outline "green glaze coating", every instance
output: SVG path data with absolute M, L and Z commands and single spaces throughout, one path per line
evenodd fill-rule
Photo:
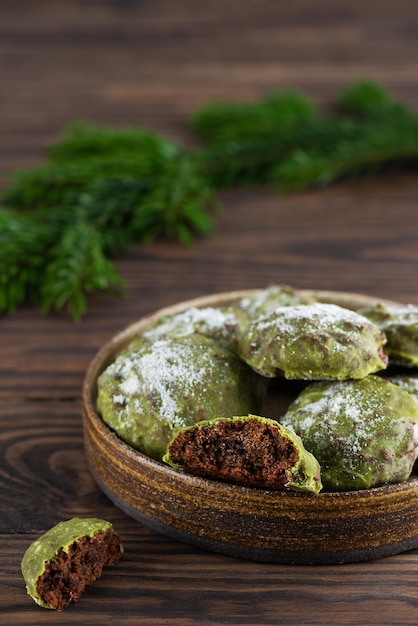
M 306 296 L 296 289 L 290 286 L 284 285 L 273 285 L 253 295 L 243 298 L 239 303 L 239 308 L 246 314 L 248 318 L 252 320 L 267 314 L 271 312 L 278 307 L 285 306 L 291 306 L 305 304 L 312 304 L 317 300 L 312 296 Z
M 245 412 L 258 411 L 265 394 L 265 386 L 262 380 L 232 352 L 224 348 L 216 340 L 195 334 L 179 338 L 167 338 L 151 341 L 136 339 L 98 378 L 98 409 L 104 421 L 124 441 L 148 456 L 160 460 L 176 427 L 192 425 L 198 421 L 224 414 L 230 416 Z
M 387 338 L 387 343 L 385 347 L 385 351 L 394 363 L 417 366 L 418 364 L 418 306 L 410 304 L 409 305 L 389 306 L 378 304 L 376 306 L 361 310 L 361 313 L 377 325 L 385 334 Z
M 380 485 L 405 481 L 410 476 L 418 451 L 418 405 L 409 393 L 381 377 L 372 375 L 360 380 L 312 383 L 301 392 L 281 421 L 286 426 L 295 430 L 301 437 L 306 448 L 315 455 L 321 466 L 321 473 L 324 489 L 334 491 L 365 489 Z
M 198 334 L 214 339 L 225 347 L 235 351 L 243 326 L 247 323 L 247 319 L 242 311 L 229 307 L 207 307 L 201 308 L 192 307 L 176 314 L 164 316 L 160 318 L 141 335 L 151 341 L 163 338 L 178 338 Z
M 303 305 L 280 307 L 268 314 L 251 322 L 244 331 L 240 344 L 240 355 L 257 372 L 268 377 L 283 375 L 288 379 L 319 380 L 341 380 L 353 378 L 363 378 L 368 374 L 386 368 L 387 358 L 383 353 L 382 348 L 386 340 L 383 332 L 369 320 L 355 312 L 333 304 L 315 303 L 311 305 Z
M 48 563 L 56 556 L 60 549 L 67 553 L 72 544 L 79 539 L 85 537 L 92 537 L 98 532 L 103 532 L 114 527 L 111 523 L 102 519 L 94 518 L 74 518 L 59 523 L 41 536 L 31 544 L 25 553 L 22 561 L 21 568 L 22 574 L 26 584 L 27 592 L 37 604 L 45 608 L 50 608 L 43 600 L 38 593 L 36 587 L 38 579 L 44 572 Z M 121 545 L 121 552 L 124 550 Z
M 250 414 L 246 416 L 235 416 L 231 418 L 225 418 L 221 417 L 210 420 L 205 420 L 191 426 L 177 430 L 174 434 L 172 439 L 162 460 L 177 470 L 183 470 L 182 466 L 172 460 L 170 453 L 170 444 L 183 432 L 187 430 L 204 429 L 210 429 L 215 427 L 220 422 L 250 422 L 253 420 L 266 424 L 278 430 L 281 437 L 291 442 L 292 446 L 297 452 L 297 461 L 293 466 L 288 468 L 291 478 L 284 486 L 289 489 L 296 491 L 317 494 L 322 488 L 320 473 L 320 466 L 314 455 L 306 450 L 301 439 L 295 432 L 272 419 Z
M 388 376 L 388 380 L 393 383 L 398 385 L 412 395 L 418 404 L 418 373 L 410 374 L 399 374 L 389 377 Z

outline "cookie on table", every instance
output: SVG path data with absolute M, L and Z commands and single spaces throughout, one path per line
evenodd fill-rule
M 193 424 L 203 419 L 209 419 L 222 414 L 231 417 L 236 414 L 258 411 L 265 396 L 265 385 L 261 378 L 236 355 L 213 339 L 196 334 L 185 337 L 135 341 L 98 377 L 98 410 L 103 420 L 124 441 L 148 456 L 160 461 L 175 428 Z
M 319 463 L 311 453 L 306 450 L 300 438 L 293 432 L 274 420 L 250 414 L 246 416 L 236 416 L 232 418 L 218 418 L 213 420 L 200 422 L 192 426 L 178 430 L 175 434 L 163 459 L 167 463 L 175 468 L 198 476 L 245 486 L 274 490 L 289 489 L 300 492 L 317 493 L 322 489 Z
M 87 586 L 91 584 L 101 576 L 103 567 L 117 563 L 122 556 L 123 550 L 120 538 L 115 532 L 111 523 L 98 518 L 73 518 L 56 525 L 30 545 L 23 558 L 21 568 L 28 593 L 37 604 L 43 607 L 60 611 L 67 607 L 70 603 L 77 602 Z
M 351 310 L 333 304 L 315 303 L 310 305 L 302 305 L 279 307 L 268 314 L 252 321 L 244 330 L 241 338 L 239 352 L 244 361 L 258 373 L 267 377 L 283 376 L 288 379 L 311 380 L 332 380 L 357 379 L 386 368 L 389 359 L 382 350 L 386 340 L 385 334 L 373 323 L 365 317 Z
M 391 362 L 403 365 L 414 366 L 418 366 L 418 306 L 412 304 L 395 306 L 389 306 L 382 304 L 378 304 L 372 307 L 361 309 L 361 313 L 378 326 L 385 334 L 387 338 L 387 343 L 385 347 L 385 351 L 388 355 Z
M 302 439 L 306 448 L 317 458 L 321 466 L 321 475 L 324 488 L 329 491 L 339 491 L 365 489 L 390 483 L 403 482 L 409 478 L 418 454 L 418 404 L 408 392 L 380 376 L 371 375 L 361 380 L 337 381 L 323 381 L 312 383 L 305 388 L 280 420 L 284 425 L 294 430 Z

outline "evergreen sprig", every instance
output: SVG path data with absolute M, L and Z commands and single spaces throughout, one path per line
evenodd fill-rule
M 320 115 L 308 100 L 303 107 L 302 100 L 293 118 L 282 118 L 278 109 L 287 105 L 287 95 L 274 97 L 276 116 L 267 97 L 259 103 L 233 106 L 227 103 L 211 103 L 196 113 L 192 120 L 192 129 L 208 143 L 203 157 L 207 160 L 208 172 L 216 186 L 241 185 L 259 183 L 274 183 L 283 192 L 299 190 L 307 187 L 325 185 L 339 179 L 364 175 L 376 174 L 389 166 L 402 167 L 406 165 L 416 168 L 418 164 L 418 116 L 399 103 L 395 102 L 385 90 L 371 81 L 359 81 L 344 91 L 335 102 L 335 115 Z
M 305 124 L 317 124 L 318 112 L 314 103 L 304 96 L 293 90 L 270 94 L 259 102 L 248 104 L 224 102 L 210 103 L 195 113 L 190 122 L 190 129 L 209 144 L 201 153 L 201 158 L 214 185 L 217 188 L 264 183 L 270 180 L 270 170 L 293 149 L 295 136 L 300 138 L 300 129 Z
M 76 220 L 64 229 L 48 254 L 48 261 L 44 268 L 42 285 L 40 291 L 40 302 L 42 311 L 58 310 L 67 307 L 75 319 L 79 319 L 87 309 L 85 294 L 92 291 L 105 291 L 109 293 L 120 294 L 123 283 L 113 264 L 105 255 L 103 242 L 99 230 L 83 218 Z
M 68 308 L 76 320 L 86 311 L 85 292 L 100 290 L 115 294 L 120 293 L 123 284 L 112 263 L 105 255 L 103 242 L 99 231 L 90 224 L 80 215 L 68 220 L 64 214 L 48 221 L 47 215 L 40 211 L 29 215 L 23 215 L 16 212 L 0 210 L 0 309 L 11 314 L 25 301 L 37 304 L 45 312 L 55 309 Z
M 342 93 L 336 104 L 337 110 L 343 115 L 324 119 L 314 130 L 316 135 L 309 144 L 299 146 L 272 170 L 272 179 L 277 181 L 283 191 L 292 191 L 314 186 L 326 185 L 337 180 L 375 175 L 388 169 L 395 170 L 418 167 L 418 117 L 401 104 L 392 100 L 387 92 L 374 83 L 360 82 Z M 328 128 L 332 136 L 323 142 Z
M 212 143 L 223 144 L 230 141 L 243 140 L 256 140 L 270 138 L 272 133 L 283 132 L 296 128 L 300 123 L 318 117 L 318 112 L 315 103 L 300 93 L 292 90 L 285 90 L 280 92 L 274 92 L 259 101 L 254 103 L 224 102 L 215 102 L 206 104 L 192 116 L 190 123 L 191 130 Z
M 107 129 L 83 123 L 73 126 L 65 139 L 49 149 L 47 165 L 15 173 L 10 186 L 3 195 L 6 208 L 0 215 L 0 310 L 11 312 L 24 301 L 36 302 L 44 312 L 66 307 L 77 320 L 86 310 L 85 294 L 90 291 L 121 292 L 122 282 L 115 269 L 112 259 L 136 243 L 148 242 L 159 236 L 177 239 L 185 244 L 190 244 L 195 234 L 208 235 L 213 229 L 212 213 L 216 205 L 214 192 L 199 158 L 153 132 L 131 129 Z
M 52 246 L 57 234 L 56 228 L 49 223 L 11 211 L 0 210 L 0 309 L 9 313 L 13 313 L 21 303 L 26 300 L 30 302 L 39 301 L 39 291 L 41 283 L 40 279 L 44 271 L 45 259 L 48 249 Z
M 111 129 L 83 122 L 72 125 L 62 140 L 48 148 L 45 165 L 15 173 L 2 198 L 4 208 L 0 209 L 0 310 L 11 313 L 25 301 L 38 305 L 43 312 L 67 308 L 76 320 L 86 311 L 86 294 L 97 290 L 119 295 L 123 290 L 123 283 L 114 265 L 114 259 L 137 243 L 149 242 L 158 237 L 174 238 L 184 244 L 190 244 L 196 235 L 206 236 L 212 232 L 217 190 L 240 185 L 270 184 L 285 192 L 326 185 L 340 179 L 375 174 L 390 168 L 418 168 L 418 115 L 393 99 L 385 89 L 371 81 L 360 81 L 349 86 L 337 97 L 332 114 L 322 114 L 311 100 L 296 91 L 275 92 L 255 103 L 211 102 L 193 115 L 188 127 L 204 144 L 199 150 L 188 150 L 150 130 L 133 128 Z

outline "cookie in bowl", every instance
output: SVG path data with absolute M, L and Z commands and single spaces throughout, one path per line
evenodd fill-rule
M 162 338 L 152 341 L 139 336 L 106 368 L 97 381 L 98 389 L 97 407 L 102 419 L 123 441 L 152 458 L 161 459 L 175 428 L 194 424 L 199 421 L 223 415 L 230 416 L 259 410 L 265 391 L 265 386 L 261 378 L 233 353 L 211 338 L 198 334 L 192 334 L 184 337 Z
M 245 486 L 283 491 L 287 489 L 308 493 L 318 493 L 322 488 L 319 463 L 311 453 L 306 450 L 301 439 L 295 433 L 274 420 L 253 415 L 219 418 L 213 420 L 200 422 L 190 427 L 181 429 L 175 433 L 162 460 L 175 468 L 199 476 Z
M 321 466 L 321 475 L 324 487 L 328 491 L 362 490 L 386 484 L 405 482 L 410 476 L 418 453 L 418 406 L 413 396 L 393 383 L 378 376 L 372 375 L 360 380 L 340 381 L 323 381 L 312 383 L 301 392 L 281 420 L 284 425 L 293 429 L 302 439 L 306 448 L 315 455 Z
M 267 377 L 283 376 L 287 379 L 318 380 L 331 380 L 358 379 L 387 367 L 388 359 L 383 350 L 386 340 L 385 334 L 374 324 L 365 317 L 353 311 L 337 305 L 319 302 L 309 305 L 286 306 L 277 308 L 268 314 L 254 320 L 245 328 L 241 339 L 239 352 L 244 361 L 258 373 Z
M 292 287 L 288 285 L 271 285 L 271 286 L 243 298 L 239 302 L 237 306 L 246 315 L 249 320 L 253 320 L 258 318 L 271 312 L 275 309 L 282 306 L 292 306 L 304 304 L 311 304 L 317 301 L 316 297 L 312 294 L 308 294 Z
M 392 362 L 402 365 L 411 366 L 418 366 L 418 306 L 410 304 L 404 305 L 394 305 L 392 306 L 379 303 L 374 306 L 363 309 L 360 312 L 378 326 L 385 334 L 387 338 L 387 343 L 385 350 Z

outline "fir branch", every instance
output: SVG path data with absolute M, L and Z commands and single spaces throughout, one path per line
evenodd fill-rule
M 315 105 L 301 94 L 292 90 L 269 95 L 259 102 L 248 104 L 225 102 L 208 104 L 194 114 L 190 124 L 192 131 L 209 142 L 208 147 L 201 150 L 200 157 L 214 186 L 218 188 L 265 183 L 270 179 L 270 168 L 294 148 L 294 135 L 299 136 L 297 129 L 305 124 L 318 119 L 318 114 Z
M 150 130 L 130 127 L 120 128 L 103 127 L 83 121 L 79 121 L 70 125 L 63 140 L 51 146 L 48 151 L 48 156 L 51 163 L 60 164 L 73 161 L 91 161 L 93 157 L 112 158 L 116 154 L 131 157 L 142 163 L 141 171 L 150 172 L 160 160 L 175 158 L 183 150 L 174 143 Z
M 269 138 L 272 133 L 276 134 L 296 128 L 301 122 L 315 118 L 318 114 L 315 104 L 299 92 L 289 90 L 269 94 L 259 102 L 244 104 L 236 102 L 218 102 L 210 103 L 203 107 L 193 115 L 189 126 L 193 132 L 215 144 L 233 143 L 237 140 L 254 140 L 258 141 L 263 138 Z
M 98 230 L 81 218 L 47 220 L 41 211 L 29 215 L 0 209 L 0 310 L 9 313 L 14 312 L 19 305 L 25 302 L 38 304 L 43 312 L 67 307 L 75 319 L 79 319 L 86 309 L 84 293 L 92 290 L 108 292 L 114 295 L 119 294 L 123 284 L 111 262 L 105 258 L 101 236 Z
M 119 130 L 103 128 L 85 123 L 77 123 L 69 127 L 63 140 L 48 148 L 48 162 L 43 166 L 15 172 L 2 200 L 9 206 L 17 208 L 52 207 L 56 209 L 73 202 L 77 194 L 87 192 L 95 181 L 106 179 L 131 178 L 137 179 L 142 185 L 153 186 L 159 183 L 159 178 L 167 163 L 180 158 L 186 153 L 172 142 L 151 131 L 125 128 Z
M 10 186 L 4 196 L 4 201 L 11 207 L 25 209 L 36 207 L 71 213 L 83 206 L 88 221 L 96 225 L 104 234 L 106 249 L 117 252 L 129 248 L 133 243 L 149 241 L 158 236 L 179 238 L 183 241 L 191 242 L 194 234 L 207 235 L 212 231 L 213 225 L 211 216 L 217 205 L 214 194 L 214 190 L 200 159 L 151 132 L 126 129 L 119 131 L 78 124 L 71 127 L 67 138 L 49 150 L 50 160 L 44 167 L 16 173 Z
M 49 150 L 49 160 L 43 167 L 17 172 L 3 198 L 13 210 L 3 213 L 3 230 L 5 235 L 17 230 L 17 223 L 20 227 L 19 234 L 11 238 L 17 263 L 5 270 L 0 288 L 0 309 L 11 311 L 29 297 L 40 305 L 42 312 L 66 307 L 77 320 L 86 309 L 84 293 L 94 290 L 120 292 L 121 282 L 110 259 L 129 249 L 133 244 L 150 241 L 157 237 L 174 238 L 189 245 L 196 234 L 207 236 L 213 229 L 212 215 L 216 205 L 213 188 L 198 158 L 155 133 L 130 129 L 115 130 L 80 124 L 70 128 L 67 138 Z M 8 265 L 9 248 L 0 248 L 0 268 Z
M 309 187 L 324 185 L 343 178 L 375 174 L 390 167 L 417 167 L 418 143 L 417 116 L 405 107 L 393 100 L 383 88 L 371 81 L 359 81 L 343 91 L 335 103 L 339 114 L 326 116 L 305 112 L 296 123 L 282 123 L 280 117 L 272 116 L 265 100 L 252 106 L 246 105 L 250 126 L 246 123 L 244 109 L 237 105 L 221 103 L 209 105 L 196 114 L 194 127 L 199 134 L 211 143 L 202 153 L 202 159 L 206 161 L 208 173 L 215 185 L 220 187 L 250 184 L 273 183 L 284 193 Z
M 393 99 L 389 93 L 381 85 L 369 80 L 361 80 L 345 88 L 337 98 L 335 104 L 336 110 L 355 118 L 377 118 L 375 117 L 382 114 L 387 114 L 400 109 L 406 114 L 407 109 Z
M 325 125 L 333 126 L 335 133 L 333 139 L 324 144 L 320 126 L 317 138 L 308 145 L 302 145 L 296 149 L 272 169 L 272 180 L 276 181 L 282 191 L 287 192 L 299 190 L 303 188 L 328 185 L 338 180 L 376 175 L 389 169 L 396 170 L 411 168 L 418 169 L 418 118 L 402 106 L 382 99 L 374 104 L 376 111 L 374 115 L 371 101 L 357 102 L 356 113 L 362 112 L 364 119 L 354 120 L 335 118 L 325 122 Z
M 317 116 L 314 120 L 307 120 L 290 129 L 273 133 L 268 137 L 255 140 L 237 137 L 235 142 L 228 142 L 222 145 L 217 143 L 211 148 L 202 151 L 202 158 L 206 163 L 206 167 L 213 184 L 217 187 L 222 188 L 230 186 L 277 183 L 277 170 L 279 166 L 293 156 L 314 148 L 318 154 L 328 154 L 340 140 L 349 141 L 351 137 L 355 136 L 357 125 L 351 118 L 326 118 Z
M 113 295 L 120 295 L 123 283 L 112 262 L 107 259 L 103 250 L 103 242 L 99 231 L 83 219 L 78 219 L 63 231 L 48 255 L 48 259 L 44 271 L 40 297 L 41 311 L 46 312 L 53 310 L 59 310 L 65 307 L 70 311 L 74 319 L 78 320 L 86 310 L 86 301 L 85 294 L 92 291 L 100 291 L 109 293 Z
M 184 244 L 191 244 L 194 232 L 204 236 L 209 235 L 213 230 L 213 223 L 209 213 L 201 208 L 206 207 L 215 208 L 215 202 L 213 198 L 213 189 L 199 162 L 192 156 L 177 159 L 166 163 L 163 174 L 164 184 L 155 185 L 134 213 L 132 227 L 133 231 L 141 235 L 141 242 L 149 241 L 161 236 L 172 239 L 177 239 Z
M 26 301 L 31 302 L 39 300 L 39 293 L 41 282 L 40 278 L 43 274 L 44 260 L 48 250 L 57 236 L 57 229 L 52 225 L 15 212 L 2 209 L 0 213 L 0 310 L 9 313 L 14 312 L 19 305 Z

